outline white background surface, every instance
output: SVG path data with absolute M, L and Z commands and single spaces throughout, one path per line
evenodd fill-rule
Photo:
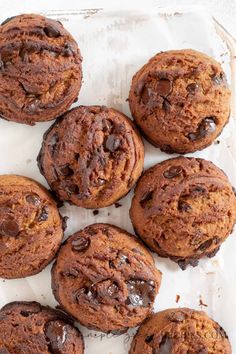
M 236 34 L 236 29 L 232 29 L 234 18 L 233 13 L 236 9 L 236 2 L 228 1 L 129 1 L 126 5 L 133 10 L 128 13 L 124 8 L 126 2 L 118 2 L 114 5 L 109 1 L 79 1 L 67 0 L 59 1 L 6 1 L 0 0 L 0 20 L 15 14 L 25 12 L 45 12 L 51 15 L 53 10 L 69 9 L 69 16 L 64 16 L 64 24 L 72 33 L 78 42 L 83 56 L 84 82 L 79 99 L 79 104 L 106 104 L 121 110 L 128 115 L 130 115 L 126 99 L 128 95 L 131 77 L 139 67 L 145 63 L 149 57 L 161 50 L 191 47 L 205 52 L 222 62 L 229 78 L 229 70 L 227 56 L 221 56 L 225 51 L 221 42 L 214 32 L 210 18 L 205 11 L 167 19 L 156 15 L 161 6 L 174 6 L 177 11 L 181 11 L 183 3 L 192 9 L 191 4 L 205 3 L 223 25 Z M 169 307 L 186 306 L 200 309 L 199 302 L 200 297 L 209 306 L 203 309 L 226 329 L 233 344 L 233 353 L 236 353 L 236 337 L 235 333 L 236 323 L 236 264 L 235 260 L 236 240 L 235 233 L 227 241 L 215 258 L 201 262 L 199 267 L 182 272 L 174 262 L 156 257 L 156 263 L 163 273 L 163 282 L 155 306 L 156 311 Z M 0 173 L 14 173 L 26 175 L 46 184 L 44 179 L 39 173 L 35 160 L 40 148 L 43 133 L 52 122 L 39 124 L 35 127 L 30 127 L 0 120 Z M 42 272 L 25 280 L 0 281 L 0 306 L 7 302 L 17 300 L 36 300 L 44 304 L 56 305 L 51 293 L 49 267 Z M 133 232 L 128 213 L 131 193 L 121 201 L 123 207 L 115 210 L 114 206 L 101 210 L 98 216 L 94 217 L 92 211 L 70 206 L 63 207 L 63 214 L 70 216 L 69 225 L 66 236 L 93 222 L 111 222 Z M 220 138 L 221 142 L 193 155 L 210 159 L 225 170 L 233 184 L 236 185 L 236 131 L 233 116 Z M 86 337 L 86 354 L 127 354 L 129 334 L 118 338 L 103 338 L 103 335 L 81 328 Z M 145 143 L 146 151 L 145 167 L 170 157 Z M 105 7 L 112 7 L 112 11 L 103 15 L 103 11 L 86 18 L 84 14 L 74 15 L 72 9 Z M 181 297 L 177 306 L 175 300 L 178 293 Z M 232 15 L 232 21 L 227 20 Z

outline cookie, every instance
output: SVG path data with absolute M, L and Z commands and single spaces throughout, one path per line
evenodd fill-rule
M 137 124 L 149 142 L 155 146 L 168 153 L 178 152 L 182 154 L 202 149 L 211 144 L 221 132 L 224 126 L 228 122 L 230 111 L 230 91 L 227 85 L 226 78 L 222 68 L 214 59 L 202 53 L 189 49 L 183 50 L 173 50 L 159 53 L 152 58 L 135 74 L 133 78 L 129 96 L 129 103 L 132 114 Z
M 233 190 L 224 172 L 210 162 L 203 159 L 179 157 L 170 159 L 154 166 L 146 171 L 137 184 L 130 211 L 131 220 L 137 233 L 149 247 L 163 257 L 168 257 L 175 261 L 184 270 L 188 264 L 197 266 L 199 258 L 206 256 L 211 257 L 215 255 L 222 243 L 232 231 L 236 218 L 236 198 Z
M 144 150 L 142 141 L 139 135 L 134 128 L 132 122 L 123 114 L 114 109 L 98 106 L 92 106 L 88 107 L 80 106 L 68 112 L 56 121 L 54 125 L 45 133 L 41 151 L 38 157 L 39 168 L 50 186 L 60 200 L 69 202 L 78 206 L 86 208 L 101 208 L 112 204 L 127 194 L 141 174 L 143 168 L 144 154 Z
M 0 354 L 47 354 L 51 353 L 56 354 L 84 354 L 84 349 L 83 338 L 78 329 L 73 326 L 73 321 L 62 312 L 54 310 L 49 307 L 45 307 L 36 302 L 14 302 L 8 304 L 1 309 L 0 314 Z
M 52 120 L 65 112 L 77 97 L 81 86 L 82 74 L 81 63 L 82 59 L 77 44 L 71 35 L 63 26 L 60 22 L 39 15 L 31 14 L 25 14 L 8 19 L 1 24 L 0 29 L 0 116 L 8 120 L 32 125 L 38 122 Z
M 63 235 L 62 220 L 55 202 L 45 188 L 35 181 L 25 177 L 13 175 L 0 175 L 0 277 L 5 278 L 21 278 L 35 274 L 39 272 L 48 265 L 55 255 L 60 245 Z
M 180 308 L 178 309 L 169 309 L 155 314 L 142 324 L 133 340 L 129 354 L 203 354 L 232 354 L 231 346 L 226 333 L 220 325 L 211 319 L 203 312 L 185 308 Z
M 52 288 L 55 297 L 65 311 L 70 314 L 86 327 L 105 332 L 112 332 L 118 334 L 124 332 L 129 328 L 139 325 L 151 312 L 161 281 L 161 274 L 155 267 L 152 256 L 136 238 L 120 228 L 107 224 L 93 224 L 69 237 L 60 250 L 52 270 Z

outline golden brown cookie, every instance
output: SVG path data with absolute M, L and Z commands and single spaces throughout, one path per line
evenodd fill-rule
M 61 354 L 83 354 L 84 350 L 83 337 L 77 328 L 73 326 L 73 322 L 70 318 L 60 311 L 54 310 L 49 307 L 45 307 L 36 302 L 14 302 L 6 305 L 0 310 L 0 353 L 3 354 Z
M 39 273 L 44 268 L 48 265 L 55 255 L 60 245 L 63 235 L 62 220 L 55 202 L 45 188 L 35 181 L 26 177 L 11 175 L 2 175 L 0 178 L 0 277 L 5 278 L 21 278 Z
M 135 74 L 133 78 L 129 96 L 129 103 L 132 114 L 137 124 L 147 139 L 154 145 L 164 151 L 170 153 L 174 152 L 183 153 L 191 152 L 202 149 L 211 144 L 214 140 L 221 132 L 224 126 L 228 122 L 230 111 L 230 91 L 227 85 L 225 75 L 219 63 L 205 54 L 189 49 L 183 50 L 173 50 L 159 53 L 152 58 Z
M 68 112 L 57 120 L 53 126 L 45 133 L 41 151 L 38 157 L 39 168 L 50 186 L 60 200 L 69 202 L 78 206 L 89 208 L 101 208 L 112 204 L 127 194 L 140 176 L 143 169 L 144 153 L 144 149 L 142 141 L 139 135 L 136 131 L 130 119 L 120 112 L 114 109 L 98 106 L 80 106 Z
M 161 283 L 161 274 L 155 267 L 152 256 L 147 250 L 137 239 L 120 228 L 107 224 L 93 224 L 69 237 L 58 253 L 57 259 L 52 269 L 52 286 L 55 297 L 62 307 L 82 324 L 87 327 L 105 332 L 121 333 L 139 324 L 151 313 L 154 301 Z
M 211 319 L 203 312 L 185 308 L 180 308 L 178 309 L 170 309 L 157 313 L 152 316 L 142 324 L 133 340 L 129 354 L 212 354 L 232 354 L 231 346 L 226 333 L 220 325 Z
M 199 258 L 206 256 L 211 257 L 215 255 L 222 243 L 232 231 L 236 218 L 236 198 L 233 190 L 224 172 L 210 162 L 203 159 L 177 157 L 179 158 L 170 159 L 154 166 L 146 171 L 137 184 L 130 211 L 131 220 L 137 233 L 149 247 L 161 256 L 171 258 L 184 270 L 188 263 L 196 267 Z
M 1 24 L 0 29 L 0 116 L 8 120 L 32 125 L 36 122 L 52 120 L 66 111 L 77 97 L 81 86 L 82 74 L 81 63 L 82 59 L 77 44 L 71 35 L 63 26 L 60 22 L 39 15 L 31 14 L 25 14 L 8 19 Z

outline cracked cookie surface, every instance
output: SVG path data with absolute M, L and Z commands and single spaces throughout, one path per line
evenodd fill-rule
M 5 305 L 0 312 L 0 354 L 40 354 L 84 354 L 84 346 L 82 336 L 78 329 L 73 326 L 73 322 L 70 318 L 60 311 L 54 310 L 49 307 L 45 307 L 36 302 L 15 302 Z
M 8 120 L 32 125 L 36 122 L 52 120 L 66 111 L 77 97 L 81 86 L 82 74 L 81 63 L 82 59 L 77 44 L 68 31 L 66 31 L 60 22 L 39 15 L 29 14 L 14 17 L 4 21 L 0 28 L 0 116 Z
M 151 313 L 154 301 L 161 282 L 161 274 L 155 267 L 152 256 L 137 239 L 120 228 L 107 224 L 93 224 L 69 237 L 60 250 L 52 270 L 52 288 L 55 297 L 62 307 L 82 324 L 87 327 L 105 332 L 121 333 L 139 324 Z
M 60 246 L 63 235 L 62 220 L 57 207 L 56 203 L 46 189 L 37 182 L 23 176 L 9 175 L 0 175 L 0 277 L 5 278 L 21 278 L 38 273 L 51 261 Z
M 131 120 L 121 113 L 114 109 L 98 106 L 91 106 L 87 107 L 81 106 L 68 112 L 63 116 L 59 118 L 45 134 L 42 148 L 38 157 L 39 168 L 52 189 L 57 195 L 60 200 L 69 202 L 73 204 L 87 208 L 101 208 L 112 204 L 128 193 L 143 171 L 144 149 L 142 141 L 132 124 Z
M 133 78 L 129 96 L 129 102 L 132 115 L 146 138 L 155 146 L 168 153 L 185 153 L 200 150 L 211 144 L 221 132 L 224 126 L 228 122 L 230 111 L 230 93 L 223 70 L 220 65 L 212 58 L 202 53 L 188 49 L 162 52 L 156 55 L 135 74 Z
M 231 346 L 226 333 L 220 325 L 211 319 L 203 312 L 185 308 L 179 308 L 177 309 L 170 309 L 154 314 L 142 324 L 133 340 L 129 354 L 199 354 L 232 354 Z
M 137 233 L 149 247 L 161 256 L 171 258 L 184 270 L 188 264 L 196 266 L 199 258 L 206 256 L 213 257 L 223 242 L 231 232 L 236 221 L 236 197 L 227 177 L 223 171 L 210 162 L 202 159 L 179 157 L 167 160 L 148 169 L 141 178 L 137 184 L 131 206 L 130 213 L 131 220 Z

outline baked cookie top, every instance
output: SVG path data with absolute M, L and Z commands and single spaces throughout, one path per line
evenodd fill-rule
M 56 354 L 84 354 L 84 349 L 83 338 L 78 329 L 73 326 L 73 322 L 70 318 L 60 311 L 54 310 L 49 307 L 45 307 L 36 302 L 14 302 L 8 304 L 1 309 L 0 314 L 0 354 L 47 354 L 51 353 Z
M 144 149 L 142 141 L 139 135 L 136 131 L 131 121 L 123 114 L 114 109 L 98 106 L 90 106 L 88 107 L 80 106 L 68 112 L 56 121 L 54 125 L 45 133 L 41 151 L 38 157 L 39 168 L 47 180 L 52 189 L 57 195 L 60 200 L 67 201 L 73 204 L 87 208 L 101 208 L 112 204 L 128 193 L 142 172 L 144 157 Z
M 37 182 L 23 176 L 9 175 L 1 175 L 0 178 L 0 277 L 7 278 L 21 278 L 38 273 L 52 260 L 60 245 L 63 236 L 62 219 L 59 213 L 56 203 L 46 189 Z
M 188 263 L 194 266 L 198 265 L 198 259 L 205 256 L 213 256 L 227 237 L 231 233 L 236 220 L 236 198 L 232 187 L 223 171 L 210 162 L 203 159 L 179 157 L 167 160 L 148 169 L 141 178 L 136 187 L 130 211 L 131 220 L 137 233 L 145 242 L 153 250 L 161 256 L 168 257 L 177 262 L 184 270 Z
M 60 22 L 39 15 L 31 14 L 26 14 L 14 17 L 3 22 L 0 28 L 0 114 L 2 118 L 20 123 L 33 124 L 36 122 L 52 120 L 66 111 L 77 97 L 81 86 L 82 74 L 81 63 L 82 59 L 77 44 L 71 35 L 63 26 Z
M 121 333 L 139 324 L 151 313 L 154 301 L 161 282 L 161 274 L 155 267 L 152 256 L 147 250 L 137 239 L 120 228 L 107 224 L 93 224 L 69 237 L 59 251 L 57 258 L 52 270 L 52 286 L 55 297 L 62 307 L 82 324 L 87 327 L 105 332 Z
M 147 139 L 154 145 L 169 153 L 175 152 L 184 153 L 200 150 L 211 144 L 214 140 L 221 132 L 224 126 L 228 122 L 230 111 L 230 93 L 223 70 L 219 63 L 212 58 L 202 53 L 189 49 L 182 50 L 173 50 L 159 53 L 152 58 L 135 74 L 133 78 L 129 96 L 129 101 L 131 112 L 137 124 Z
M 212 354 L 232 354 L 231 346 L 226 333 L 220 325 L 212 320 L 203 312 L 185 308 L 179 308 L 177 309 L 169 309 L 155 314 L 144 322 L 139 329 L 132 343 L 129 354 Z

